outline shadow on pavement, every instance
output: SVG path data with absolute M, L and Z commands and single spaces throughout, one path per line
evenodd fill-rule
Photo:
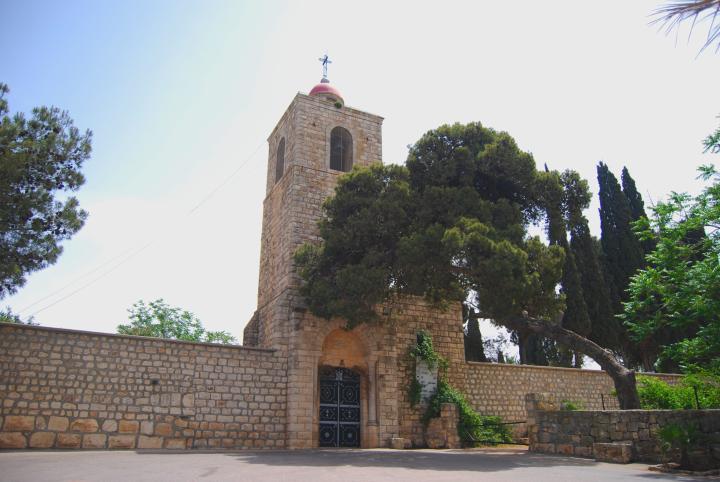
M 366 450 L 320 449 L 300 451 L 237 453 L 226 455 L 235 457 L 244 463 L 274 466 L 320 467 L 335 467 L 344 466 L 402 468 L 417 470 L 463 471 L 489 472 L 516 468 L 561 466 L 590 467 L 597 464 L 594 460 L 565 457 L 555 457 L 531 454 L 524 451 L 504 451 L 420 450 L 393 451 L 389 450 Z

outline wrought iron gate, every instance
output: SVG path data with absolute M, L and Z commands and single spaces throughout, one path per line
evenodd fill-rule
M 320 422 L 319 443 L 320 447 L 360 447 L 360 378 L 358 374 L 350 370 L 343 368 L 327 367 L 320 368 L 320 408 L 319 418 Z

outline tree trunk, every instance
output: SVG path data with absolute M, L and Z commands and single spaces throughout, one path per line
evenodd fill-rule
M 621 410 L 634 409 L 640 409 L 640 402 L 636 384 L 635 372 L 622 365 L 611 352 L 601 347 L 592 341 L 547 320 L 537 319 L 526 317 L 514 317 L 500 321 L 509 329 L 521 331 L 529 331 L 546 337 L 563 344 L 573 350 L 583 353 L 595 361 L 613 379 Z

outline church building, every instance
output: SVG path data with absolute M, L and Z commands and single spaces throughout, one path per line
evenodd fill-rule
M 413 379 L 422 375 L 425 388 L 432 386 L 434 374 L 417 369 L 410 352 L 421 330 L 430 334 L 436 351 L 448 361 L 446 379 L 480 414 L 501 416 L 521 434 L 527 415 L 524 399 L 527 393 L 551 392 L 561 399 L 580 401 L 586 409 L 616 408 L 611 379 L 601 371 L 471 362 L 465 362 L 461 304 L 440 311 L 420 298 L 407 297 L 381 308 L 380 320 L 347 330 L 343 319 L 326 320 L 311 315 L 300 292 L 302 281 L 293 263 L 293 254 L 303 243 L 320 241 L 318 225 L 324 200 L 333 193 L 339 177 L 353 168 L 382 161 L 382 117 L 346 105 L 342 93 L 324 77 L 306 94 L 298 92 L 270 134 L 263 216 L 257 311 L 245 327 L 243 347 L 0 323 L 0 449 L 46 448 L 73 449 L 282 449 L 286 448 L 424 446 L 428 442 L 421 418 L 426 407 L 409 403 Z

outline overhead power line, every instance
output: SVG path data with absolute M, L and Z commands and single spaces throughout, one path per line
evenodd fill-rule
M 166 235 L 170 229 L 162 229 L 160 234 L 156 235 L 153 239 L 136 249 L 130 248 L 104 262 L 56 290 L 21 309 L 17 313 L 21 313 L 42 302 L 64 291 L 81 280 L 100 270 L 119 258 L 121 260 L 110 268 L 81 286 L 58 299 L 46 305 L 34 312 L 31 316 L 35 316 L 39 313 L 65 300 L 82 291 L 116 270 L 125 263 L 139 254 Z M 266 141 L 261 141 L 251 154 L 216 186 L 188 211 L 185 217 L 179 219 L 183 221 L 193 215 L 194 213 L 211 199 L 235 177 L 256 155 Z M 128 252 L 128 256 L 123 256 Z

